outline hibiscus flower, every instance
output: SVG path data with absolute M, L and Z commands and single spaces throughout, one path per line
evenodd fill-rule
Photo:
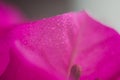
M 8 56 L 6 58 L 6 56 L 0 59 L 0 65 L 5 63 L 5 67 L 3 65 L 0 71 L 1 75 L 0 76 L 0 80 L 116 80 L 120 79 L 120 46 L 120 35 L 113 29 L 95 20 L 95 19 L 88 15 L 89 14 L 85 11 L 80 11 L 82 12 L 72 12 L 48 18 L 45 18 L 41 20 L 26 23 L 18 25 L 10 30 L 11 31 L 7 32 L 7 36 L 5 35 L 4 34 L 5 38 L 1 38 L 1 43 L 6 43 L 10 46 L 9 47 L 5 45 L 5 47 L 0 46 L 0 50 L 4 51 L 8 51 L 3 53 Z M 6 59 L 8 60 L 3 60 Z

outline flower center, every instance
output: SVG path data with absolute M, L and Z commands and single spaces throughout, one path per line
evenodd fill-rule
M 73 65 L 71 68 L 69 80 L 79 80 L 80 78 L 80 69 L 78 65 Z

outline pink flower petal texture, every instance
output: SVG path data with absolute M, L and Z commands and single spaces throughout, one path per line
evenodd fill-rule
M 60 15 L 54 17 L 48 18 L 42 20 L 24 24 L 17 27 L 13 30 L 11 32 L 9 36 L 10 40 L 11 47 L 10 52 L 10 62 L 6 70 L 2 75 L 0 78 L 0 80 L 68 80 L 116 80 L 120 78 L 120 46 L 120 37 L 118 33 L 112 29 L 100 23 L 93 19 L 84 11 L 82 12 L 73 12 Z
M 4 72 L 9 62 L 9 49 L 8 40 L 7 42 L 6 37 L 0 37 L 0 75 Z
M 18 10 L 14 7 L 7 4 L 3 2 L 0 2 L 0 75 L 3 73 L 7 66 L 9 62 L 9 46 L 8 41 L 7 34 L 9 31 L 11 29 L 16 25 L 22 22 L 23 21 L 23 17 L 19 10 Z
M 86 14 L 84 12 L 83 14 L 79 13 L 79 17 L 78 21 L 79 25 L 82 25 L 82 27 L 80 27 L 80 34 L 79 32 L 80 40 L 78 51 L 79 52 L 75 60 L 75 64 L 78 64 L 80 66 L 81 70 L 81 80 L 94 80 L 98 79 L 103 80 L 117 80 L 118 77 L 120 77 L 120 44 L 120 38 L 119 34 L 114 31 L 114 30 L 107 27 L 106 26 L 99 23 Z M 80 22 L 82 19 L 82 23 Z

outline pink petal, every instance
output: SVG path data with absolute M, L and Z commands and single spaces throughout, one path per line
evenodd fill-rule
M 18 9 L 14 7 L 9 5 L 2 2 L 0 2 L 0 75 L 4 72 L 9 62 L 9 47 L 8 40 L 10 39 L 7 38 L 7 34 L 9 31 L 11 29 L 16 25 L 22 22 L 23 21 L 23 17 L 19 10 L 16 10 Z
M 34 66 L 33 64 L 27 61 L 26 62 L 26 58 L 25 60 L 24 57 L 20 55 L 12 54 L 15 52 L 11 50 L 10 52 L 11 54 L 10 58 L 10 62 L 6 70 L 2 75 L 0 78 L 0 80 L 59 80 L 55 75 L 51 74 L 47 71 L 39 67 Z
M 8 30 L 12 28 L 16 25 L 22 23 L 25 19 L 23 15 L 16 7 L 17 6 L 14 6 L 7 4 L 3 2 L 0 2 L 0 35 L 7 32 Z
M 20 57 L 20 59 L 25 58 L 25 59 L 21 61 L 23 63 L 27 61 L 28 62 L 32 64 L 30 65 L 34 65 L 45 70 L 51 74 L 52 74 L 58 77 L 59 78 L 65 78 L 67 74 L 68 66 L 70 58 L 70 51 L 72 48 L 72 37 L 67 35 L 67 34 L 71 35 L 75 35 L 74 34 L 76 30 L 74 27 L 75 26 L 76 26 L 73 22 L 73 16 L 71 16 L 76 14 L 74 13 L 68 13 L 70 14 L 66 14 L 54 17 L 54 18 L 45 19 L 40 21 L 35 22 L 23 25 L 22 25 L 14 30 L 13 29 L 12 38 L 13 40 L 11 41 L 12 49 L 16 51 L 12 54 L 22 55 Z M 8 78 L 12 80 L 12 78 L 15 76 L 10 77 L 9 75 L 13 74 L 14 73 L 9 73 L 7 72 L 12 72 L 8 70 L 5 74 L 6 75 L 8 75 Z M 29 73 L 25 75 L 27 76 L 21 76 L 22 80 L 24 80 L 24 77 L 28 78 L 28 80 L 30 80 L 28 76 L 26 75 L 33 75 L 36 73 L 30 74 Z M 16 72 L 15 71 L 16 76 L 22 75 L 23 74 L 15 70 Z M 14 64 L 12 69 L 11 68 L 9 69 L 14 71 L 14 67 L 18 66 L 18 64 L 15 66 Z M 24 69 L 19 68 L 23 73 Z M 17 79 L 18 80 L 19 80 L 18 76 Z M 20 65 L 23 67 L 25 66 Z M 29 66 L 26 67 L 30 68 Z M 71 38 L 71 40 L 68 39 Z M 39 79 L 38 76 L 37 78 Z M 12 62 L 11 64 L 13 64 Z M 35 78 L 34 80 L 36 80 Z
M 36 75 L 38 74 L 42 75 L 41 73 L 48 72 L 48 74 L 50 78 L 50 74 L 62 80 L 66 79 L 67 76 L 70 71 L 69 68 L 75 64 L 80 67 L 81 74 L 80 75 L 80 79 L 83 80 L 92 80 L 96 79 L 109 80 L 112 76 L 113 78 L 116 73 L 119 73 L 120 61 L 119 56 L 120 50 L 119 52 L 120 44 L 120 37 L 117 32 L 94 20 L 85 13 L 87 12 L 82 12 L 80 13 L 69 13 L 49 18 L 34 22 L 21 25 L 13 30 L 11 36 L 9 36 L 13 39 L 10 41 L 12 45 L 12 50 L 11 55 L 17 55 L 10 58 L 13 59 L 18 59 L 16 60 L 11 60 L 11 62 L 5 73 L 3 74 L 2 79 L 19 80 L 34 80 L 41 79 L 41 77 Z M 42 77 L 45 78 L 43 73 Z M 74 74 L 71 76 L 76 77 Z M 46 80 L 50 80 L 48 79 L 46 78 Z
M 81 14 L 80 12 L 79 15 L 78 22 L 81 27 L 79 31 L 80 31 L 80 35 L 79 33 L 80 39 L 78 40 L 80 40 L 78 52 L 79 52 L 75 60 L 75 64 L 78 64 L 80 66 L 81 70 L 81 80 L 85 80 L 89 79 L 93 80 L 97 79 L 104 80 L 110 80 L 111 77 L 115 74 L 119 72 L 120 72 L 120 54 L 120 37 L 118 33 L 117 33 L 112 29 L 111 29 L 104 25 L 100 23 L 99 23 L 90 17 L 85 13 Z
M 7 46 L 9 46 L 8 43 L 8 42 L 5 37 L 3 37 L 1 38 L 0 36 L 0 77 L 1 75 L 5 70 L 6 69 L 9 62 L 9 47 Z M 6 43 L 5 44 L 5 42 L 6 42 Z

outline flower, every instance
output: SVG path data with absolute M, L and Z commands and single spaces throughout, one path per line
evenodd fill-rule
M 24 18 L 20 12 L 17 8 L 7 4 L 3 2 L 0 2 L 0 75 L 3 73 L 7 66 L 9 62 L 9 48 L 7 34 L 14 26 L 15 28 L 15 25 L 17 25 L 23 22 Z
M 115 80 L 119 79 L 120 73 L 120 49 L 119 51 L 120 45 L 120 35 L 114 30 L 105 25 L 104 25 L 93 19 L 84 11 L 82 12 L 73 12 L 60 15 L 54 17 L 46 18 L 33 22 L 31 22 L 19 25 L 11 30 L 8 35 L 7 38 L 9 46 L 9 58 L 9 63 L 0 77 L 0 80 L 68 80 L 101 80 Z M 1 50 L 6 51 L 2 48 L 0 48 Z M 6 63 L 8 62 L 3 62 Z

